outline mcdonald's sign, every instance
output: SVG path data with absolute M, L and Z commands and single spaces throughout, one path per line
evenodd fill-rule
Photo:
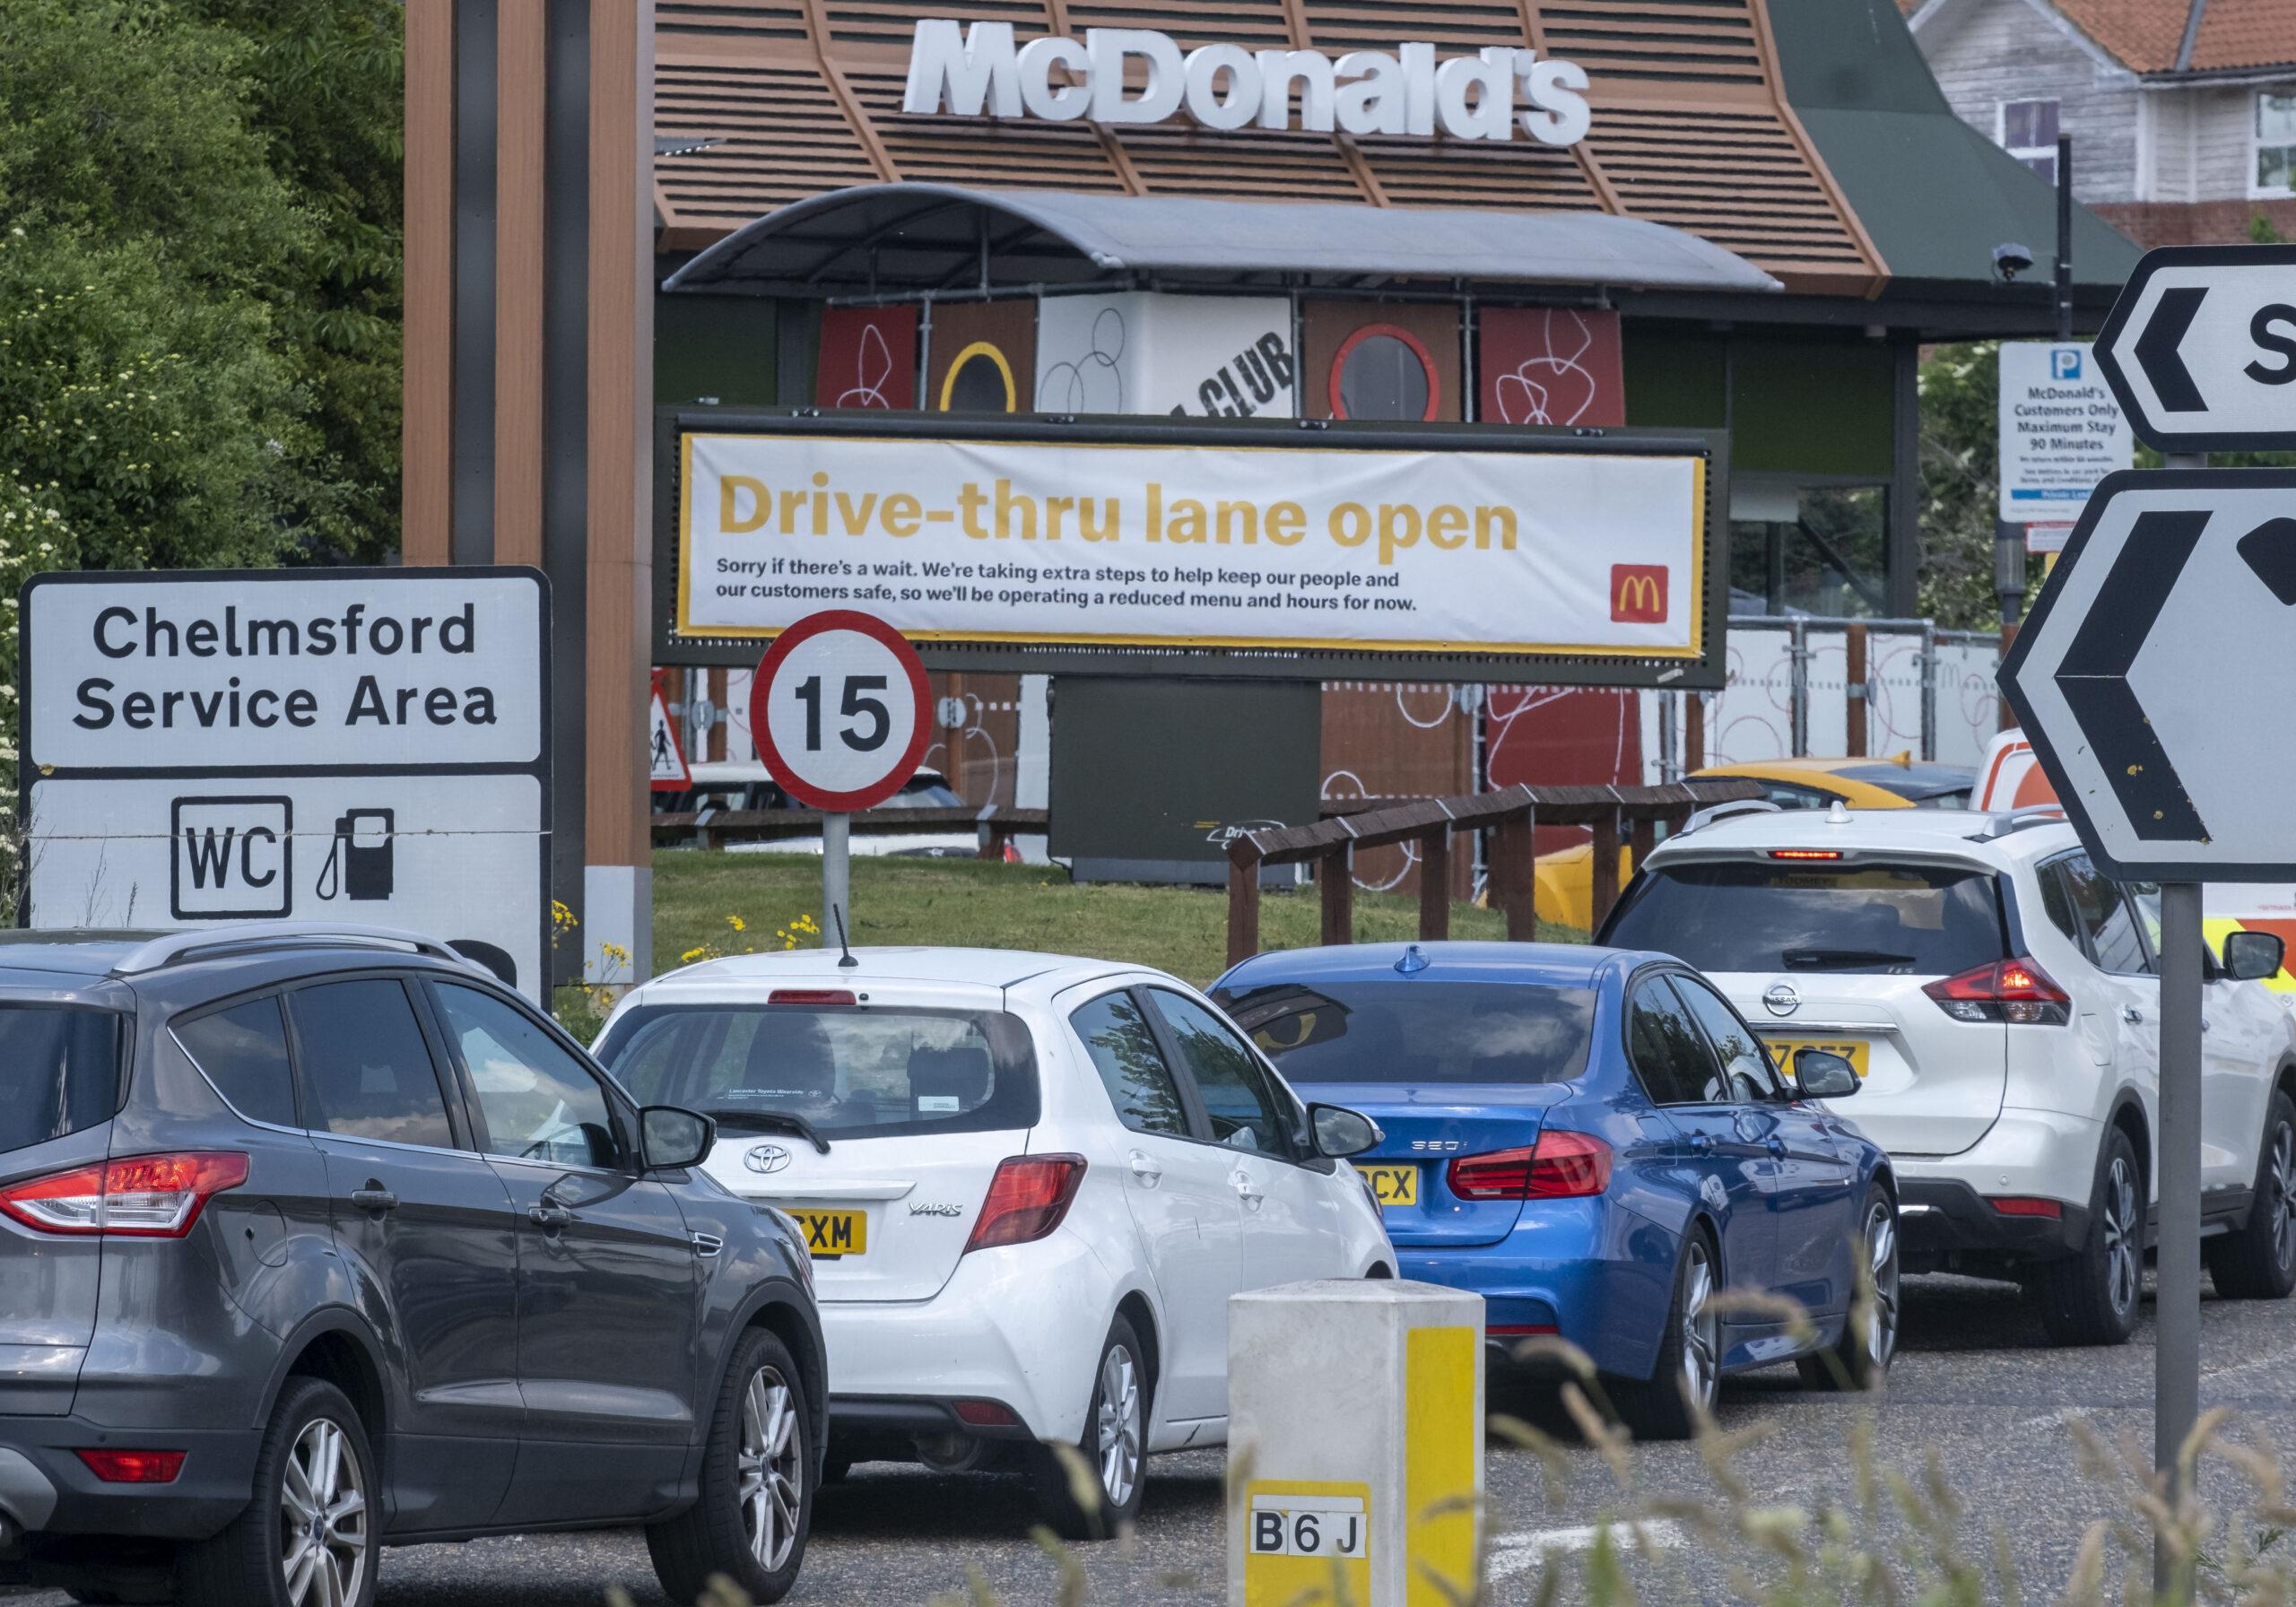
M 1661 622 L 1668 617 L 1668 569 L 1661 565 L 1618 564 L 1611 567 L 1612 621 L 1621 622 Z

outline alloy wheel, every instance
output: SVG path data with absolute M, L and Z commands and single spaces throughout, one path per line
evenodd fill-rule
M 1876 1374 L 1885 1369 L 1893 1356 L 1899 1325 L 1900 1285 L 1895 1212 L 1890 1202 L 1881 1199 L 1869 1207 L 1866 1238 L 1872 1305 L 1866 1336 L 1867 1355 Z
M 365 1473 L 340 1426 L 323 1417 L 308 1424 L 297 1437 L 283 1469 L 280 1495 L 282 1533 L 281 1564 L 287 1599 L 297 1607 L 343 1607 L 360 1599 L 369 1558 L 369 1502 L 363 1487 Z
M 2266 1184 L 2271 1195 L 2265 1203 L 2272 1213 L 2274 1264 L 2286 1269 L 2296 1254 L 2296 1134 L 2283 1123 L 2274 1130 Z
M 2116 1156 L 2111 1162 L 2104 1197 L 2103 1224 L 2108 1280 L 2107 1293 L 2115 1312 L 2133 1310 L 2141 1281 L 2142 1253 L 2133 1168 L 2125 1156 Z
M 736 1456 L 739 1506 L 752 1555 L 767 1573 L 778 1572 L 787 1562 L 798 1540 L 804 1444 L 796 1397 L 778 1368 L 767 1365 L 752 1374 L 744 1393 L 740 1446 Z
M 1131 1354 L 1121 1343 L 1111 1346 L 1104 1358 L 1100 1371 L 1096 1433 L 1100 1482 L 1105 1497 L 1112 1507 L 1122 1508 L 1129 1503 L 1138 1479 L 1143 1442 L 1142 1407 L 1136 1369 Z
M 1718 1387 L 1718 1319 L 1710 1308 L 1713 1283 L 1711 1260 L 1702 1240 L 1693 1238 L 1687 1250 L 1688 1262 L 1682 1299 L 1682 1382 L 1688 1400 L 1700 1411 L 1711 1411 Z

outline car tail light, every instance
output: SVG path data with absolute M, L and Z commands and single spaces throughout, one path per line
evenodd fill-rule
M 1019 1419 L 1011 1408 L 999 1402 L 981 1399 L 961 1399 L 954 1403 L 953 1411 L 960 1420 L 970 1427 L 1013 1427 L 1019 1425 Z
M 1071 1203 L 1087 1165 L 1083 1157 L 1073 1154 L 1012 1157 L 1001 1162 L 992 1180 L 982 1210 L 966 1246 L 966 1251 L 1031 1242 L 1048 1236 L 1058 1227 Z
M 0 1187 L 0 1212 L 29 1227 L 49 1233 L 179 1238 L 188 1232 L 210 1196 L 246 1182 L 249 1161 L 243 1152 L 186 1152 L 118 1159 Z
M 1779 848 L 1768 851 L 1768 857 L 1774 861 L 1840 861 L 1844 856 L 1842 851 L 1832 849 Z
M 1988 962 L 1925 986 L 1923 989 L 1949 1015 L 1961 1021 L 2063 1025 L 2070 1021 L 2070 997 L 2036 964 L 2026 957 Z
M 857 996 L 852 991 L 835 989 L 803 989 L 783 988 L 770 991 L 766 1001 L 769 1005 L 853 1006 L 858 1004 Z
M 1559 1336 L 1560 1327 L 1554 1325 L 1526 1324 L 1490 1324 L 1485 1326 L 1486 1338 L 1507 1338 L 1552 1336 Z
M 111 1483 L 170 1483 L 178 1476 L 187 1453 L 180 1450 L 125 1450 L 82 1448 L 75 1453 L 100 1481 Z
M 2038 1197 L 2013 1196 L 1996 1196 L 1987 1198 L 1987 1202 L 1997 1213 L 2013 1216 L 2055 1219 L 2062 1219 L 2063 1206 L 2057 1200 Z
M 1564 1130 L 1544 1132 L 1535 1146 L 1455 1158 L 1447 1166 L 1447 1183 L 1452 1194 L 1463 1199 L 1488 1200 L 1585 1197 L 1605 1192 L 1612 1171 L 1613 1151 L 1606 1142 L 1589 1134 Z

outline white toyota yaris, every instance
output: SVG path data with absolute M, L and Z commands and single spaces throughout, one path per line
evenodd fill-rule
M 1147 1453 L 1223 1443 L 1227 1412 L 1226 1302 L 1237 1291 L 1309 1279 L 1392 1276 L 1396 1259 L 1367 1189 L 1344 1158 L 1377 1142 L 1376 1127 L 1353 1111 L 1303 1105 L 1248 1039 L 1196 992 L 1161 972 L 1071 957 L 998 951 L 917 948 L 761 954 L 706 961 L 633 989 L 608 1020 L 597 1055 L 639 1099 L 707 1110 L 721 1125 L 707 1171 L 731 1190 L 796 1217 L 811 1243 L 830 1369 L 830 1468 L 889 1456 L 955 1471 L 1016 1455 L 1034 1474 L 1054 1526 L 1076 1538 L 1112 1533 L 1138 1510 Z M 1100 1477 L 1099 1507 L 1079 1501 L 1050 1443 L 1075 1445 Z

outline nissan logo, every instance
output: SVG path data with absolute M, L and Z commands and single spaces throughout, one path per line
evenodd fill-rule
M 1801 1002 L 1797 992 L 1789 982 L 1779 981 L 1771 985 L 1762 995 L 1762 1003 L 1774 1015 L 1782 1017 L 1791 1014 L 1797 1010 Z
M 791 1160 L 791 1152 L 780 1145 L 769 1143 L 752 1145 L 744 1152 L 744 1162 L 748 1169 L 760 1174 L 773 1174 L 785 1169 Z

